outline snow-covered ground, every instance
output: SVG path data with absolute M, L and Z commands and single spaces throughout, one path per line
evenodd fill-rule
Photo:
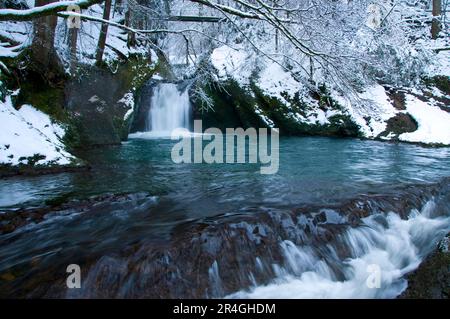
M 257 83 L 258 87 L 270 96 L 279 98 L 283 92 L 287 94 L 292 97 L 298 92 L 300 87 L 300 83 L 293 78 L 291 74 L 287 72 L 278 64 L 271 62 L 262 71 L 259 76 Z
M 28 159 L 33 157 L 40 158 L 35 164 L 38 165 L 67 165 L 72 163 L 75 157 L 68 153 L 65 149 L 61 139 L 65 133 L 64 129 L 59 125 L 51 121 L 50 117 L 30 105 L 23 105 L 18 111 L 13 107 L 11 101 L 11 97 L 7 96 L 4 103 L 0 101 L 0 122 L 2 126 L 0 130 L 0 164 L 9 164 L 13 165 L 24 164 L 28 164 Z
M 418 123 L 418 128 L 415 132 L 409 133 L 404 133 L 399 136 L 399 139 L 403 141 L 450 145 L 450 113 L 442 110 L 439 107 L 428 104 L 411 95 L 407 94 L 406 97 L 406 110 Z
M 359 94 L 355 97 L 345 97 L 334 92 L 333 93 L 333 98 L 348 111 L 352 118 L 360 127 L 360 129 L 364 136 L 368 138 L 375 138 L 379 136 L 379 134 L 385 131 L 387 126 L 386 121 L 393 117 L 398 112 L 394 107 L 385 90 L 381 85 L 372 85 L 374 86 L 367 87 L 365 91 Z

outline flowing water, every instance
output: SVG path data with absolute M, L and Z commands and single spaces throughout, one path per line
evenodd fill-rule
M 135 133 L 122 146 L 90 150 L 80 155 L 93 165 L 89 171 L 42 176 L 0 179 L 0 226 L 17 225 L 0 234 L 0 297 L 147 297 L 320 298 L 394 298 L 408 286 L 404 275 L 416 268 L 450 229 L 450 148 L 423 148 L 418 146 L 349 139 L 284 137 L 280 139 L 280 166 L 276 175 L 260 175 L 260 164 L 176 164 L 170 159 L 175 140 L 154 138 L 169 135 L 172 128 L 188 127 L 190 107 L 186 92 L 179 92 L 174 84 L 159 84 L 151 97 L 148 132 Z M 77 263 L 82 269 L 81 289 L 66 289 L 66 266 Z
M 191 107 L 187 86 L 181 91 L 176 83 L 160 83 L 153 88 L 150 100 L 150 109 L 146 121 L 146 132 L 138 132 L 131 135 L 131 137 L 140 137 L 144 136 L 149 137 L 164 137 L 171 136 L 172 131 L 179 128 L 190 129 Z
M 175 142 L 167 139 L 133 139 L 119 147 L 92 150 L 83 155 L 93 163 L 91 171 L 44 176 L 0 179 L 0 206 L 6 211 L 66 202 L 75 204 L 51 209 L 42 222 L 32 223 L 0 236 L 0 274 L 14 279 L 0 282 L 1 295 L 77 297 L 81 296 L 152 297 L 396 297 L 406 286 L 404 274 L 416 268 L 440 238 L 450 230 L 449 180 L 434 184 L 450 174 L 450 148 L 433 149 L 416 146 L 347 139 L 311 138 L 280 138 L 280 169 L 277 175 L 260 175 L 258 164 L 173 164 L 170 157 L 171 148 Z M 83 268 L 83 290 L 65 290 L 65 268 L 74 262 Z M 371 289 L 365 284 L 371 264 L 381 268 L 381 289 Z M 106 196 L 112 194 L 131 194 L 120 197 Z M 84 201 L 94 195 L 95 201 Z

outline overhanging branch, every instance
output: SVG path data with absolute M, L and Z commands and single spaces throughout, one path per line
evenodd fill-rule
M 11 9 L 0 9 L 0 21 L 28 21 L 36 18 L 50 15 L 55 14 L 62 11 L 66 11 L 68 6 L 73 5 L 79 6 L 82 10 L 96 4 L 103 2 L 105 0 L 73 0 L 71 1 L 64 1 L 56 2 L 45 5 L 23 10 Z

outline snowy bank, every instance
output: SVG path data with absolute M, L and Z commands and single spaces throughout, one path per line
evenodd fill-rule
M 352 118 L 360 127 L 360 129 L 364 137 L 369 138 L 377 138 L 380 134 L 386 130 L 387 124 L 386 122 L 395 115 L 398 111 L 393 107 L 392 103 L 385 90 L 381 85 L 372 85 L 374 86 L 367 87 L 365 91 L 361 93 L 355 98 L 351 99 L 338 94 L 334 91 L 332 96 L 337 102 L 345 108 Z
M 217 80 L 224 82 L 228 80 L 235 80 L 240 87 L 248 92 L 251 96 L 255 96 L 255 92 L 252 91 L 252 84 L 257 87 L 261 94 L 265 97 L 275 99 L 288 108 L 283 116 L 289 121 L 293 121 L 300 125 L 323 126 L 331 124 L 330 119 L 340 115 L 347 115 L 342 110 L 320 106 L 318 100 L 312 98 L 309 89 L 280 64 L 272 60 L 263 58 L 255 58 L 255 56 L 244 50 L 235 49 L 224 45 L 214 50 L 211 55 L 211 63 L 217 72 Z M 261 119 L 265 123 L 270 127 L 274 127 L 274 121 L 259 107 L 255 104 L 254 111 Z M 306 104 L 308 108 L 298 109 L 298 103 Z
M 49 116 L 36 109 L 30 105 L 23 105 L 18 111 L 13 107 L 11 101 L 11 97 L 7 96 L 4 103 L 0 101 L 0 122 L 2 126 L 0 130 L 0 164 L 12 165 L 27 164 L 32 164 L 41 166 L 54 165 L 71 165 L 76 158 L 66 151 L 61 140 L 65 133 L 64 129 L 59 125 L 52 122 Z
M 450 145 L 450 113 L 442 110 L 441 108 L 426 103 L 411 95 L 406 95 L 406 105 L 407 111 L 418 123 L 418 130 L 411 133 L 405 133 L 399 136 L 400 141 L 417 142 L 431 144 L 437 144 Z
M 361 136 L 372 139 L 392 140 L 437 145 L 450 145 L 450 113 L 446 109 L 450 96 L 435 87 L 399 88 L 400 93 L 404 95 L 403 109 L 398 106 L 390 90 L 395 88 L 386 88 L 378 84 L 367 86 L 362 92 L 345 96 L 330 88 L 330 92 L 318 92 L 319 98 L 313 96 L 311 88 L 297 79 L 280 65 L 272 61 L 265 61 L 261 58 L 257 64 L 253 57 L 244 50 L 237 50 L 224 45 L 212 51 L 211 62 L 217 71 L 217 76 L 219 81 L 235 80 L 242 89 L 255 96 L 253 85 L 266 97 L 279 101 L 288 110 L 281 115 L 300 125 L 309 125 L 313 131 L 317 126 L 328 127 L 335 124 L 332 120 L 342 116 L 350 118 L 359 128 Z M 275 120 L 271 115 L 272 111 L 264 111 L 261 106 L 255 105 L 254 112 L 269 126 L 273 128 Z M 398 122 L 407 119 L 412 127 L 398 127 Z M 441 68 L 439 74 L 446 74 L 447 68 Z M 438 74 L 435 70 L 428 75 L 433 76 Z M 447 53 L 441 53 L 440 56 L 446 57 Z M 324 105 L 324 97 L 327 101 Z

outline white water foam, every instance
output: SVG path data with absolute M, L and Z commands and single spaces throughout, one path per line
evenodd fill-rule
M 189 132 L 191 105 L 187 88 L 182 91 L 179 90 L 176 84 L 172 83 L 161 83 L 155 87 L 151 101 L 150 109 L 146 125 L 147 127 L 147 131 L 134 133 L 129 135 L 129 138 L 142 139 L 170 139 L 174 130 L 179 137 L 192 136 L 192 133 Z
M 186 137 L 186 138 L 190 137 L 193 138 L 205 136 L 210 134 L 192 132 L 185 128 L 178 128 L 171 131 L 159 131 L 139 132 L 133 133 L 129 135 L 129 138 L 136 139 L 173 139 L 182 138 Z
M 339 243 L 349 247 L 352 257 L 342 262 L 343 272 L 345 279 L 340 281 L 336 279 L 329 265 L 322 260 L 309 247 L 300 247 L 289 241 L 282 242 L 281 246 L 286 262 L 284 268 L 273 264 L 277 277 L 271 284 L 264 286 L 257 286 L 226 296 L 231 298 L 394 298 L 403 292 L 407 286 L 407 282 L 404 278 L 405 274 L 417 268 L 423 259 L 436 245 L 439 239 L 450 231 L 450 216 L 432 216 L 435 209 L 435 203 L 431 200 L 419 211 L 414 209 L 407 220 L 402 220 L 396 213 L 390 213 L 385 216 L 378 214 L 363 219 L 364 226 L 356 228 L 350 228 L 338 239 Z M 378 269 L 380 275 L 379 288 L 368 285 L 368 279 L 374 269 Z M 337 253 L 334 247 L 328 244 L 329 253 L 337 257 Z

